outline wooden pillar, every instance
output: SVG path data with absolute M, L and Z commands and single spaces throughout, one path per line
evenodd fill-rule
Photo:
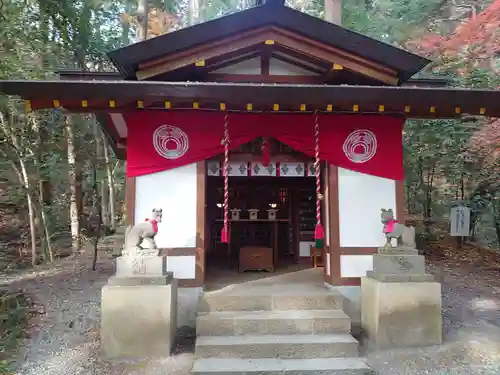
M 126 182 L 126 196 L 125 201 L 126 205 L 127 225 L 134 225 L 135 215 L 135 210 L 136 188 L 136 177 L 127 177 Z

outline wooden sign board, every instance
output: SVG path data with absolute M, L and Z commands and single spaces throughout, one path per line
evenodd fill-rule
M 452 207 L 450 214 L 450 236 L 461 236 L 465 237 L 470 235 L 470 220 L 471 212 L 470 208 L 462 206 Z

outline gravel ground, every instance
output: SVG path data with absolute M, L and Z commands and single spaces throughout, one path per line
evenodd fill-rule
M 90 260 L 85 257 L 77 260 L 67 260 L 59 264 L 55 271 L 38 270 L 23 278 L 0 280 L 16 288 L 22 287 L 33 296 L 44 314 L 33 322 L 33 328 L 30 337 L 25 343 L 20 353 L 16 374 L 27 375 L 183 375 L 188 374 L 192 363 L 193 341 L 187 338 L 179 341 L 175 355 L 169 358 L 145 359 L 127 362 L 121 361 L 106 361 L 100 356 L 98 331 L 100 310 L 100 290 L 114 271 L 113 261 L 108 257 L 99 260 L 97 272 L 90 270 Z M 370 364 L 378 375 L 449 375 L 476 374 L 487 375 L 500 374 L 500 283 L 498 271 L 488 271 L 480 272 L 437 264 L 430 267 L 442 282 L 443 298 L 443 323 L 445 344 L 434 347 L 380 351 L 366 354 Z
M 429 265 L 429 271 L 435 274 L 442 284 L 443 331 L 444 344 L 437 346 L 409 349 L 397 349 L 368 353 L 367 357 L 371 366 L 376 370 L 377 375 L 423 374 L 434 375 L 463 375 L 467 374 L 494 375 L 500 374 L 500 283 L 498 271 L 491 271 L 479 272 L 470 268 L 447 267 L 443 262 Z
M 16 366 L 15 374 L 24 375 L 154 375 L 168 375 L 187 374 L 191 367 L 194 342 L 189 338 L 179 339 L 174 356 L 169 358 L 141 359 L 126 362 L 104 360 L 100 354 L 100 347 L 98 330 L 100 314 L 100 289 L 114 273 L 114 260 L 105 254 L 97 263 L 97 271 L 91 271 L 90 252 L 77 259 L 66 259 L 49 268 L 45 267 L 20 275 L 0 278 L 0 284 L 7 284 L 14 290 L 22 288 L 33 298 L 41 315 L 31 321 L 30 337 L 22 346 Z

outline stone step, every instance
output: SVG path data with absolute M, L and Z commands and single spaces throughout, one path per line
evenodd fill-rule
M 197 336 L 219 336 L 242 335 L 266 335 L 311 334 L 350 333 L 350 318 L 341 310 L 288 310 L 286 311 L 235 311 L 213 312 L 203 315 L 199 315 L 197 319 Z
M 286 289 L 282 290 L 270 287 L 265 289 L 257 288 L 250 288 L 245 292 L 222 293 L 218 292 L 206 293 L 200 297 L 198 308 L 198 312 L 229 311 L 257 311 L 262 310 L 266 311 L 275 310 L 331 310 L 342 309 L 343 305 L 343 297 L 340 293 L 323 289 L 301 291 L 300 288 L 295 289 Z
M 329 358 L 340 357 L 357 357 L 359 353 L 358 348 L 358 341 L 349 334 L 330 334 L 328 335 L 265 335 L 255 336 L 251 335 L 229 336 L 210 336 L 198 337 L 196 341 L 195 356 L 198 358 L 272 358 L 295 359 Z
M 309 359 L 282 359 L 278 358 L 250 359 L 232 359 L 212 358 L 206 359 L 202 358 L 195 360 L 191 374 L 202 375 L 213 375 L 217 374 L 230 375 L 246 375 L 250 374 L 281 375 L 327 375 L 371 375 L 374 373 L 363 358 L 331 358 Z

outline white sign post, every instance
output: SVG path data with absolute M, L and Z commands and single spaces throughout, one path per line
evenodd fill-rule
M 470 208 L 462 206 L 452 207 L 450 214 L 450 235 L 453 236 L 466 237 L 470 235 L 470 217 L 471 212 Z

